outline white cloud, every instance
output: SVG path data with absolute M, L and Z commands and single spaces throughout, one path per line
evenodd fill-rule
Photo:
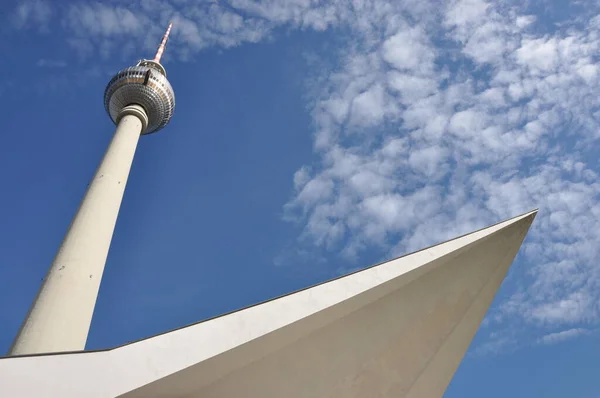
M 310 173 L 308 167 L 302 167 L 302 168 L 296 171 L 294 175 L 294 188 L 298 191 L 302 189 L 307 182 L 311 180 Z
M 70 36 L 69 42 L 84 60 L 99 55 L 107 57 L 114 53 L 129 55 L 135 49 L 139 52 L 140 45 L 149 52 L 155 49 L 168 23 L 173 21 L 176 26 L 172 33 L 173 38 L 182 44 L 168 52 L 184 60 L 201 50 L 214 45 L 225 47 L 236 46 L 244 42 L 256 42 L 262 39 L 283 22 L 289 22 L 284 15 L 278 14 L 287 7 L 264 8 L 270 17 L 279 15 L 285 20 L 267 19 L 251 12 L 254 7 L 252 2 L 240 2 L 236 5 L 228 5 L 215 2 L 184 2 L 176 0 L 160 2 L 155 0 L 141 0 L 135 3 L 118 1 L 109 3 L 79 1 L 53 8 L 44 0 L 24 0 L 14 10 L 12 21 L 13 25 L 18 28 L 36 27 L 44 30 L 54 17 Z M 312 16 L 310 22 L 297 20 L 298 24 L 321 25 L 329 23 Z M 303 2 L 298 2 L 298 13 L 304 7 Z
M 545 335 L 538 340 L 539 343 L 544 344 L 554 344 L 578 337 L 579 336 L 589 334 L 590 332 L 589 330 L 580 328 L 574 328 L 558 332 L 552 333 Z
M 43 0 L 24 0 L 19 3 L 16 8 L 14 13 L 12 23 L 19 29 L 28 27 L 32 27 L 43 30 L 47 28 L 47 25 L 53 15 L 53 11 L 48 2 Z
M 421 77 L 395 71 L 388 72 L 388 84 L 392 90 L 398 91 L 403 102 L 408 103 L 412 103 L 424 97 L 434 94 L 437 88 L 437 83 L 434 79 Z
M 302 189 L 299 193 L 297 197 L 297 202 L 300 204 L 313 203 L 319 201 L 326 200 L 332 196 L 333 190 L 334 185 L 332 181 L 325 179 L 321 178 L 317 178 L 309 181 Z
M 63 60 L 60 60 L 46 59 L 43 58 L 38 60 L 36 64 L 38 67 L 55 68 L 63 68 L 67 66 L 67 62 Z
M 521 15 L 516 18 L 516 25 L 519 29 L 523 29 L 527 27 L 535 22 L 537 18 L 533 15 Z
M 382 85 L 374 85 L 367 90 L 357 95 L 352 103 L 351 114 L 352 115 L 351 122 L 353 125 L 364 126 L 368 126 L 381 123 L 384 119 L 386 112 L 386 94 Z
M 468 139 L 480 134 L 483 129 L 487 125 L 486 120 L 486 115 L 480 112 L 478 112 L 472 109 L 468 109 L 455 113 L 451 118 L 449 124 L 449 132 L 453 133 L 461 139 Z
M 567 298 L 562 298 L 552 302 L 545 303 L 531 309 L 529 313 L 534 320 L 546 323 L 573 323 L 586 321 L 597 315 L 594 306 L 593 299 L 587 290 L 582 290 L 572 293 Z
M 139 34 L 143 31 L 144 25 L 143 19 L 127 8 L 121 7 L 115 7 L 99 3 L 86 3 L 84 4 L 74 4 L 70 6 L 66 17 L 66 21 L 70 28 L 80 35 L 90 35 L 96 37 L 100 36 L 133 35 Z
M 486 12 L 490 6 L 486 1 L 480 0 L 457 0 L 449 2 L 444 21 L 447 26 L 454 28 L 465 28 L 480 23 L 483 19 L 488 17 Z
M 558 66 L 559 61 L 558 42 L 557 38 L 551 38 L 547 39 L 543 38 L 537 39 L 526 39 L 522 41 L 521 46 L 515 53 L 517 59 L 520 64 L 528 67 L 535 72 L 539 71 L 548 73 L 555 71 Z
M 433 181 L 436 180 L 436 176 L 443 177 L 448 171 L 446 163 L 448 155 L 447 149 L 439 146 L 430 146 L 417 149 L 411 151 L 408 160 L 408 164 L 414 172 L 422 173 L 427 178 Z
M 371 29 L 353 26 L 358 37 L 364 34 L 363 50 L 350 52 L 357 62 L 341 62 L 342 69 L 325 77 L 326 89 L 315 100 L 314 116 L 318 131 L 326 131 L 328 139 L 316 146 L 324 159 L 317 179 L 331 181 L 333 195 L 320 199 L 317 207 L 306 201 L 302 203 L 308 222 L 304 224 L 303 241 L 314 234 L 313 243 L 326 249 L 321 230 L 312 231 L 313 226 L 345 224 L 342 256 L 359 259 L 361 251 L 370 247 L 386 248 L 390 256 L 414 250 L 539 206 L 541 210 L 524 249 L 527 268 L 516 273 L 522 274 L 511 298 L 494 309 L 487 322 L 499 329 L 506 322 L 517 322 L 535 328 L 598 322 L 600 272 L 595 261 L 600 252 L 595 243 L 600 239 L 600 180 L 583 152 L 572 151 L 571 136 L 596 147 L 599 123 L 591 116 L 600 104 L 595 94 L 599 84 L 596 64 L 591 55 L 596 48 L 597 25 L 590 23 L 583 28 L 574 27 L 543 36 L 532 33 L 537 17 L 482 1 L 453 1 L 435 18 L 414 27 L 400 5 L 385 18 L 373 16 L 384 28 L 378 42 Z M 366 132 L 376 131 L 384 139 L 375 146 L 370 134 L 358 138 L 347 122 Z M 442 35 L 454 43 L 448 47 L 439 47 L 434 40 Z M 343 210 L 325 204 L 345 202 Z M 511 345 L 497 340 L 495 348 Z M 350 133 L 353 138 L 348 145 L 345 139 Z M 296 206 L 292 200 L 286 209 Z M 379 54 L 381 64 L 372 54 Z
M 430 73 L 433 67 L 433 61 L 435 57 L 435 53 L 432 47 L 428 43 L 428 39 L 424 32 L 419 28 L 404 28 L 399 31 L 387 39 L 383 44 L 382 49 L 383 59 L 390 64 L 393 68 L 403 71 L 409 71 L 415 73 Z

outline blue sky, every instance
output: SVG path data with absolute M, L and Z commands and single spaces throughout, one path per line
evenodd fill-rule
M 4 1 L 0 6 L 2 22 L 0 98 L 3 122 L 0 152 L 0 311 L 0 351 L 6 352 L 39 286 L 114 129 L 102 106 L 103 89 L 113 73 L 143 57 L 151 57 L 169 20 L 176 22 L 164 60 L 178 102 L 169 127 L 140 141 L 106 267 L 87 347 L 91 349 L 121 344 L 264 300 L 456 236 L 540 206 L 540 212 L 522 249 L 445 397 L 598 397 L 600 289 L 600 231 L 599 98 L 600 2 L 533 1 L 383 1 L 193 1 L 117 0 L 101 2 Z

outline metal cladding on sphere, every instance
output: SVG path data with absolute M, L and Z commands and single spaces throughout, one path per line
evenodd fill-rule
M 124 107 L 135 104 L 142 106 L 148 115 L 148 125 L 143 134 L 153 133 L 165 127 L 169 122 L 173 114 L 175 105 L 175 97 L 174 92 L 167 78 L 162 65 L 153 61 L 140 61 L 137 65 L 120 71 L 111 80 L 105 89 L 104 102 L 105 108 L 114 123 L 117 124 L 119 114 Z

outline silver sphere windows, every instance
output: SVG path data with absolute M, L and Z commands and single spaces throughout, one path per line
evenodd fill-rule
M 144 108 L 148 117 L 148 126 L 142 134 L 147 134 L 158 131 L 168 124 L 174 112 L 175 102 L 174 91 L 165 76 L 156 70 L 142 65 L 127 68 L 117 73 L 108 84 L 105 91 L 104 100 L 105 109 L 115 124 L 119 113 L 126 105 L 137 104 Z

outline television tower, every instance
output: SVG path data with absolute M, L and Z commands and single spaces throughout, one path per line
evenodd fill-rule
M 173 114 L 175 103 L 174 92 L 166 76 L 166 71 L 160 62 L 168 40 L 172 24 L 170 24 L 153 60 L 141 60 L 136 65 L 120 71 L 109 81 L 104 94 L 104 105 L 116 128 L 114 136 L 91 182 L 76 214 L 22 326 L 8 354 L 17 355 L 84 350 L 105 264 L 129 173 L 140 136 L 158 131 L 168 124 Z

